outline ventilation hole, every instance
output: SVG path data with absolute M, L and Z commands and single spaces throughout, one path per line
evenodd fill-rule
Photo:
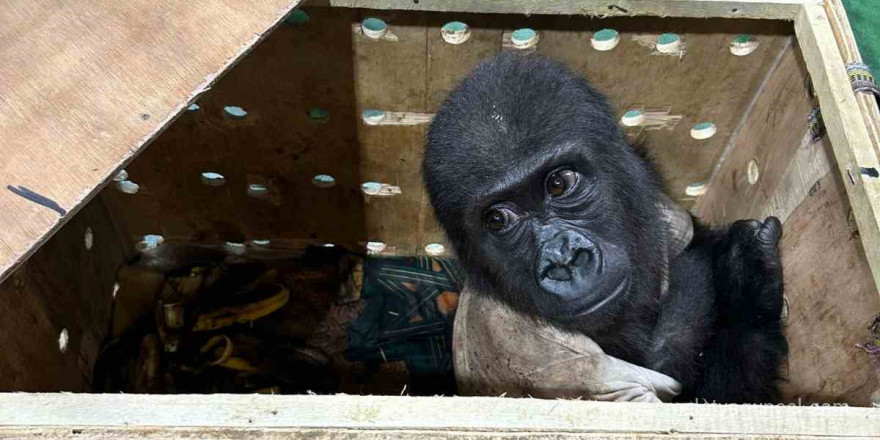
M 702 196 L 707 190 L 707 185 L 702 182 L 696 182 L 686 186 L 685 193 L 687 196 L 696 197 Z
M 531 48 L 537 44 L 538 36 L 537 32 L 535 30 L 528 28 L 522 28 L 514 31 L 511 35 L 511 42 L 513 46 L 519 49 Z
M 437 243 L 431 243 L 426 245 L 424 249 L 427 254 L 433 256 L 439 256 L 445 254 L 445 246 L 441 244 Z
M 679 52 L 681 43 L 681 39 L 677 34 L 671 33 L 665 33 L 660 35 L 657 39 L 656 46 L 657 51 L 663 53 L 675 53 Z
M 760 176 L 760 172 L 758 164 L 755 159 L 751 159 L 748 163 L 747 168 L 747 178 L 750 185 L 754 185 L 758 180 Z
M 621 123 L 625 126 L 632 127 L 637 126 L 641 124 L 645 121 L 645 116 L 642 110 L 630 110 L 625 113 L 621 119 Z
M 736 56 L 745 56 L 754 52 L 759 47 L 759 42 L 751 36 L 746 34 L 742 34 L 733 39 L 730 44 L 729 49 L 732 54 Z
M 299 10 L 295 10 L 289 14 L 285 21 L 289 24 L 295 25 L 299 25 L 307 23 L 310 19 L 309 15 L 305 11 Z
M 247 115 L 247 111 L 240 107 L 236 106 L 225 106 L 224 109 L 224 115 L 230 118 L 235 119 L 244 119 Z
M 363 111 L 362 116 L 363 121 L 368 125 L 377 125 L 384 120 L 386 115 L 384 111 L 375 109 L 369 109 Z
M 783 306 L 780 315 L 780 319 L 784 325 L 785 324 L 786 324 L 789 317 L 790 312 L 790 308 L 789 301 L 786 295 L 783 295 Z
M 112 298 L 114 298 L 115 299 L 120 289 L 120 284 L 117 282 L 115 282 L 113 287 L 112 294 Z
M 709 122 L 702 122 L 693 126 L 690 132 L 691 137 L 698 140 L 703 140 L 708 139 L 715 135 L 717 128 L 713 123 Z
M 252 240 L 251 243 L 253 246 L 260 247 L 266 247 L 270 246 L 271 242 L 271 241 L 267 239 L 265 240 Z
M 113 181 L 119 182 L 120 181 L 124 181 L 128 179 L 128 174 L 126 170 L 122 169 L 113 177 Z
M 161 235 L 152 234 L 148 234 L 143 236 L 141 241 L 137 245 L 138 250 L 142 252 L 157 248 L 159 246 L 164 242 L 164 237 Z
M 378 195 L 381 191 L 383 187 L 382 183 L 374 182 L 366 182 L 362 184 L 362 191 L 367 195 Z
M 84 243 L 86 250 L 90 250 L 92 248 L 93 244 L 94 236 L 93 238 L 93 233 L 92 228 L 88 227 L 85 231 L 84 238 Z
M 470 39 L 470 31 L 468 25 L 462 22 L 454 21 L 445 24 L 441 29 L 441 36 L 447 43 L 456 45 L 464 43 Z
M 247 188 L 247 192 L 248 196 L 258 198 L 267 196 L 269 193 L 269 189 L 265 185 L 261 184 L 249 184 Z
M 203 184 L 216 187 L 223 186 L 226 182 L 224 176 L 218 173 L 212 172 L 202 172 L 201 175 L 201 180 Z
M 607 51 L 611 50 L 617 46 L 620 40 L 618 32 L 613 29 L 603 29 L 593 34 L 591 41 L 591 46 L 598 51 Z
M 191 112 L 199 111 L 200 107 L 197 103 L 192 103 L 192 104 L 188 106 L 187 110 Z
M 367 37 L 373 39 L 379 39 L 383 37 L 387 32 L 388 28 L 386 24 L 383 20 L 376 18 L 371 18 L 366 19 L 362 22 L 361 27 L 363 34 Z
M 310 119 L 315 122 L 326 122 L 329 118 L 329 113 L 326 109 L 320 108 L 313 108 L 308 110 L 307 114 Z
M 131 181 L 127 180 L 123 180 L 121 181 L 117 181 L 116 184 L 117 189 L 122 192 L 128 194 L 136 194 L 139 190 L 139 185 Z
M 58 341 L 59 349 L 62 354 L 66 352 L 68 348 L 69 340 L 69 335 L 68 331 L 65 327 L 60 333 Z
M 384 251 L 388 247 L 384 242 L 376 241 L 371 241 L 366 244 L 366 248 L 368 253 L 373 255 L 378 254 Z
M 740 13 L 740 10 L 738 8 L 734 8 L 730 10 L 732 14 L 736 14 Z
M 322 188 L 329 188 L 335 186 L 336 182 L 335 178 L 333 176 L 325 174 L 320 174 L 313 177 L 312 182 L 315 186 Z
M 225 242 L 223 247 L 228 253 L 236 255 L 240 255 L 246 253 L 246 244 L 238 242 Z

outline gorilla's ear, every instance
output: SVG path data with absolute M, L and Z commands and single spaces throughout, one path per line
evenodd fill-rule
M 667 251 L 668 259 L 671 260 L 680 254 L 689 244 L 693 237 L 693 225 L 691 215 L 677 204 L 664 194 L 661 194 L 661 199 L 659 203 L 660 212 L 667 224 Z

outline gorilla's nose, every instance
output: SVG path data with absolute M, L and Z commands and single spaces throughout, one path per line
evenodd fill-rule
M 539 263 L 539 271 L 542 280 L 550 280 L 558 282 L 569 282 L 591 277 L 598 268 L 598 262 L 596 245 L 584 235 L 576 231 L 562 231 L 542 245 Z

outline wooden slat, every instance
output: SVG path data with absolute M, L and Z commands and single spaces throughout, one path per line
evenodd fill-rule
M 523 0 L 445 0 L 441 1 L 433 0 L 416 1 L 412 0 L 320 0 L 314 4 L 328 4 L 332 6 L 377 9 L 394 9 L 457 12 L 492 13 L 589 15 L 606 17 L 611 16 L 633 16 L 642 15 L 668 17 L 718 17 L 735 18 L 794 19 L 803 4 L 821 4 L 821 0 L 623 0 L 610 1 L 604 0 L 561 0 L 545 1 Z
M 239 0 L 203 1 L 142 0 L 74 2 L 11 0 L 3 3 L 0 19 L 0 112 L 0 137 L 3 141 L 0 157 L 0 241 L 0 279 L 41 244 L 89 200 L 109 177 L 130 160 L 223 71 L 250 49 L 263 35 L 300 1 L 296 0 L 243 1 Z M 34 192 L 52 209 L 19 195 Z
M 478 438 L 479 432 L 494 432 L 496 438 L 528 438 L 534 435 L 554 434 L 577 438 L 627 434 L 642 439 L 667 438 L 671 435 L 687 438 L 791 438 L 795 436 L 832 436 L 840 438 L 880 438 L 880 411 L 874 408 L 788 406 L 624 403 L 502 398 L 355 396 L 182 395 L 178 396 L 26 394 L 1 394 L 0 399 L 0 438 L 18 435 L 33 437 L 42 431 L 25 429 L 40 427 L 57 436 L 65 433 L 51 428 L 65 428 L 70 433 L 91 435 L 95 430 L 108 428 L 126 436 L 162 428 L 186 429 L 204 435 L 221 432 L 227 435 L 262 432 L 274 432 L 296 438 L 327 438 L 343 429 L 370 438 L 425 438 L 428 432 L 435 438 Z
M 795 29 L 822 111 L 822 115 L 838 166 L 846 188 L 875 283 L 880 286 L 880 232 L 880 178 L 872 177 L 862 173 L 861 169 L 880 171 L 880 163 L 874 150 L 866 123 L 851 85 L 826 12 L 821 6 L 805 5 L 795 21 Z

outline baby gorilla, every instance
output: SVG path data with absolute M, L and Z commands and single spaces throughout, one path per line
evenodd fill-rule
M 733 403 L 775 401 L 780 363 L 788 351 L 781 324 L 783 281 L 778 246 L 782 228 L 778 219 L 740 221 L 723 230 L 713 230 L 694 221 L 694 237 L 688 247 L 668 263 L 662 258 L 668 229 L 659 207 L 664 197 L 661 180 L 649 162 L 625 142 L 606 98 L 561 64 L 539 56 L 504 53 L 478 67 L 453 91 L 436 115 L 428 133 L 423 172 L 433 208 L 468 273 L 468 284 L 477 292 L 496 296 L 517 310 L 586 334 L 612 356 L 664 373 L 680 381 L 684 390 L 679 400 Z

